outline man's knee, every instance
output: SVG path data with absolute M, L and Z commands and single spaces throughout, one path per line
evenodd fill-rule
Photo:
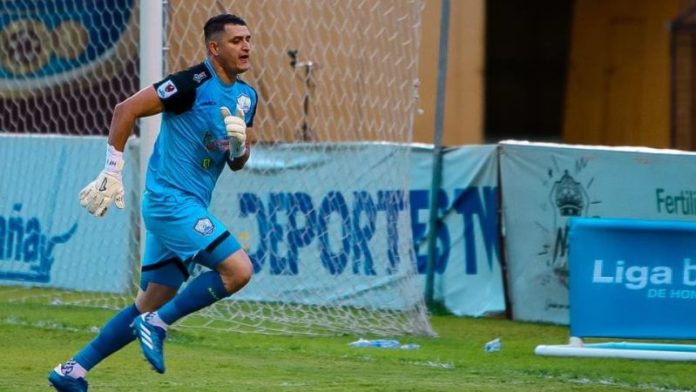
M 231 255 L 220 264 L 217 269 L 221 276 L 224 285 L 227 292 L 231 294 L 236 292 L 245 286 L 250 281 L 253 274 L 253 267 L 251 261 L 245 251 L 240 249 Z

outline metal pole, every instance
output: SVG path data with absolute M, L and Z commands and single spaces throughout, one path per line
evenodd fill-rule
M 162 1 L 152 0 L 140 0 L 140 33 L 139 56 L 139 81 L 141 89 L 147 87 L 163 78 L 163 62 L 164 10 Z M 161 119 L 160 115 L 143 118 L 140 121 L 141 151 L 141 162 L 141 168 L 145 168 L 159 130 Z
M 437 256 L 437 234 L 440 224 L 438 208 L 438 195 L 442 180 L 443 145 L 442 147 L 445 101 L 445 93 L 447 70 L 450 0 L 442 0 L 442 5 L 440 23 L 440 32 L 438 66 L 438 72 L 434 138 L 432 182 L 430 192 L 429 229 L 427 238 L 428 250 L 425 289 L 425 300 L 428 307 L 432 309 L 434 302 L 434 273 Z
M 304 93 L 303 108 L 303 116 L 302 133 L 302 137 L 303 141 L 312 141 L 313 137 L 311 129 L 309 126 L 309 122 L 310 94 L 310 81 L 313 64 L 311 61 L 307 61 L 304 66 L 305 68 Z

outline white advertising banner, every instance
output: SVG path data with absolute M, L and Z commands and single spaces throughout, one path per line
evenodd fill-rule
M 241 300 L 289 302 L 304 304 L 332 303 L 358 307 L 377 307 L 387 309 L 410 309 L 422 299 L 423 289 L 415 273 L 411 249 L 412 239 L 409 225 L 406 194 L 409 169 L 402 166 L 407 162 L 409 146 L 366 143 L 341 145 L 301 144 L 274 145 L 272 149 L 261 145 L 254 146 L 251 158 L 244 169 L 238 172 L 224 171 L 214 192 L 211 211 L 223 221 L 247 250 L 254 266 L 254 279 L 235 298 Z
M 215 191 L 211 209 L 249 251 L 256 271 L 252 282 L 235 298 L 259 301 L 289 301 L 308 304 L 337 303 L 353 306 L 374 305 L 391 309 L 405 309 L 422 299 L 427 265 L 427 240 L 433 159 L 431 147 L 374 143 L 341 145 L 276 145 L 271 149 L 257 144 L 245 170 L 235 173 L 225 170 Z M 0 137 L 0 185 L 0 284 L 15 284 L 105 292 L 128 292 L 139 267 L 139 233 L 140 177 L 137 171 L 138 139 L 129 140 L 125 167 L 126 210 L 112 210 L 103 218 L 92 217 L 79 205 L 78 192 L 99 173 L 105 157 L 105 137 L 46 137 L 4 135 Z M 443 178 L 437 202 L 442 219 L 437 239 L 434 296 L 456 315 L 478 316 L 505 311 L 500 258 L 496 146 L 467 146 L 444 151 Z M 346 181 L 342 173 L 360 173 L 357 182 Z
M 499 221 L 499 201 L 497 181 L 498 166 L 496 145 L 455 147 L 445 150 L 443 160 L 443 175 L 438 202 L 439 212 L 443 218 L 437 238 L 437 260 L 435 268 L 434 295 L 436 300 L 442 302 L 449 311 L 460 316 L 477 316 L 504 312 L 505 308 L 502 274 L 500 266 Z M 412 228 L 419 273 L 425 278 L 427 262 L 427 241 L 430 195 L 433 162 L 432 148 L 414 148 L 412 164 L 411 203 Z
M 257 145 L 245 171 L 223 174 L 214 195 L 212 209 L 231 229 L 249 251 L 255 266 L 254 280 L 237 298 L 268 301 L 281 300 L 315 304 L 338 299 L 347 305 L 358 306 L 378 300 L 381 307 L 398 309 L 422 298 L 427 260 L 426 241 L 432 171 L 432 149 L 384 144 L 333 146 L 329 154 L 297 146 L 270 151 Z M 505 310 L 499 259 L 495 146 L 480 146 L 448 150 L 445 155 L 443 184 L 439 196 L 440 211 L 445 215 L 444 224 L 438 235 L 438 261 L 436 266 L 435 295 L 453 314 L 477 316 Z M 400 154 L 402 148 L 411 148 L 410 205 L 402 193 L 410 180 L 389 174 L 402 169 L 388 167 L 400 163 L 383 157 Z M 399 291 L 396 282 L 408 277 L 414 254 L 416 258 L 416 278 L 409 292 Z M 358 183 L 344 182 L 339 173 L 347 171 L 365 174 Z M 336 159 L 342 154 L 350 154 L 352 159 Z M 331 203 L 337 203 L 337 208 L 325 209 Z M 317 211 L 316 218 L 309 211 Z M 331 260 L 341 260 L 337 265 Z
M 504 232 L 508 271 L 508 286 L 513 316 L 516 320 L 539 321 L 567 324 L 569 320 L 568 277 L 568 220 L 572 217 L 627 218 L 687 221 L 696 219 L 696 154 L 678 151 L 636 148 L 583 147 L 540 143 L 502 142 L 500 148 L 500 161 Z

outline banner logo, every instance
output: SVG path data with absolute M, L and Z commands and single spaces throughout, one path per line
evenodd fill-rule
M 24 218 L 20 216 L 22 204 L 15 203 L 10 217 L 0 216 L 0 280 L 8 280 L 25 281 L 46 283 L 50 281 L 51 268 L 55 260 L 54 253 L 56 246 L 68 242 L 77 230 L 77 223 L 73 224 L 69 229 L 61 234 L 55 235 L 45 233 L 39 218 L 35 217 Z
M 0 97 L 22 97 L 55 85 L 76 80 L 88 83 L 113 76 L 126 63 L 121 60 L 137 56 L 138 29 L 137 20 L 134 16 L 134 0 L 106 0 L 98 2 L 98 6 L 85 7 L 70 0 L 37 0 L 29 2 L 25 0 L 9 0 L 3 2 L 0 20 Z
M 543 205 L 543 210 L 548 212 L 546 219 L 535 222 L 544 232 L 543 236 L 547 241 L 541 244 L 541 248 L 537 253 L 541 260 L 548 268 L 545 276 L 543 276 L 540 282 L 542 286 L 556 286 L 568 288 L 569 284 L 568 256 L 569 234 L 569 219 L 573 217 L 591 216 L 591 206 L 601 202 L 592 198 L 589 192 L 592 188 L 594 181 L 593 177 L 588 176 L 587 169 L 590 159 L 584 156 L 576 158 L 572 167 L 561 167 L 554 158 L 551 167 L 546 169 L 543 184 L 548 190 L 547 199 Z M 567 298 L 557 298 L 547 301 L 546 309 L 568 309 L 568 303 Z
M 400 190 L 380 190 L 373 193 L 366 190 L 356 190 L 350 192 L 330 191 L 318 197 L 302 192 L 277 192 L 264 195 L 249 192 L 239 193 L 240 219 L 254 222 L 258 243 L 251 247 L 246 246 L 256 273 L 266 270 L 271 275 L 300 275 L 300 252 L 306 247 L 317 247 L 322 269 L 332 275 L 351 274 L 369 276 L 394 275 L 411 266 L 402 264 L 400 229 L 400 217 L 410 214 L 417 273 L 426 273 L 427 258 L 426 249 L 427 222 L 419 219 L 429 208 L 429 190 L 411 190 L 409 198 L 411 203 L 406 202 L 406 194 Z M 456 189 L 450 202 L 442 190 L 438 197 L 440 208 L 462 222 L 463 240 L 454 245 L 450 240 L 455 235 L 443 223 L 438 231 L 438 249 L 436 273 L 441 274 L 445 272 L 453 247 L 462 247 L 463 258 L 453 262 L 464 263 L 466 275 L 476 275 L 481 272 L 477 261 L 485 255 L 488 270 L 492 270 L 499 257 L 497 225 L 498 200 L 496 187 L 485 186 Z M 384 241 L 384 246 L 375 246 L 374 241 Z M 386 265 L 378 265 L 378 260 L 384 260 L 386 255 Z M 250 238 L 245 233 L 241 238 Z
M 691 216 L 696 215 L 696 191 L 690 190 L 669 191 L 662 188 L 656 188 L 656 208 L 658 213 L 661 214 Z

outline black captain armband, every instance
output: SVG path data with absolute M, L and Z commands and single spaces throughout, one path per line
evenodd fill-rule
M 179 72 L 170 75 L 153 85 L 159 98 L 163 104 L 165 111 L 180 114 L 192 108 L 196 97 L 196 89 L 206 81 L 213 77 L 204 63 L 200 64 Z

